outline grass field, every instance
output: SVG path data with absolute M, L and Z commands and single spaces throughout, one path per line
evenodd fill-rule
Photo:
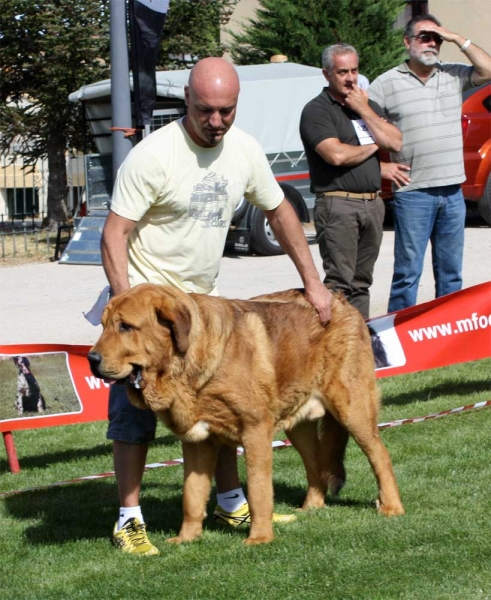
M 160 548 L 160 556 L 140 558 L 124 555 L 111 547 L 109 537 L 117 515 L 117 496 L 113 477 L 0 497 L 0 587 L 2 598 L 29 599 L 242 599 L 281 600 L 295 599 L 364 600 L 491 600 L 491 521 L 490 517 L 491 447 L 491 408 L 383 430 L 381 434 L 391 454 L 407 515 L 389 520 L 378 515 L 373 506 L 377 488 L 367 461 L 355 444 L 350 442 L 347 454 L 348 483 L 337 501 L 328 500 L 327 508 L 298 516 L 296 523 L 275 527 L 275 542 L 260 547 L 244 547 L 245 531 L 219 529 L 207 518 L 202 540 L 178 547 L 164 543 L 166 538 L 177 533 L 181 516 L 182 467 L 158 468 L 145 473 L 142 503 L 152 542 Z M 14 435 L 22 472 L 10 475 L 4 452 L 0 452 L 0 493 L 112 470 L 111 446 L 105 439 L 105 422 L 18 432 Z M 379 422 L 419 416 L 491 399 L 491 359 L 453 367 L 381 380 L 385 400 Z M 299 457 L 292 448 L 274 451 L 275 510 L 289 513 L 302 503 L 306 483 Z M 161 427 L 147 462 L 160 462 L 181 456 L 180 445 Z M 244 478 L 244 458 L 238 462 Z
M 0 233 L 0 266 L 11 266 L 25 263 L 51 261 L 54 257 L 56 247 L 57 231 L 38 230 L 32 231 L 28 230 L 24 231 L 18 231 L 14 234 L 8 233 Z M 66 243 L 68 235 L 63 235 L 61 241 Z

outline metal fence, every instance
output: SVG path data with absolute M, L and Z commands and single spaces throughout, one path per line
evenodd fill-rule
M 46 159 L 38 161 L 33 170 L 30 166 L 26 169 L 23 160 L 18 158 L 14 160 L 7 156 L 0 156 L 0 258 L 5 259 L 31 254 L 48 256 L 54 253 L 56 259 L 61 246 L 66 242 L 72 230 L 70 225 L 60 228 L 54 232 L 43 229 L 43 221 L 47 214 L 48 178 L 48 163 Z M 83 156 L 67 152 L 66 158 L 68 187 L 66 201 L 68 213 L 73 217 L 83 202 L 85 189 L 85 180 Z

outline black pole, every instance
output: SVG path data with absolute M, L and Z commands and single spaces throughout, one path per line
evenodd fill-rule
M 139 80 L 139 67 L 138 44 L 136 43 L 135 18 L 134 0 L 128 0 L 129 14 L 130 44 L 130 58 L 133 86 L 133 98 L 135 121 L 135 127 L 138 129 L 144 129 L 144 125 L 141 119 L 140 85 Z

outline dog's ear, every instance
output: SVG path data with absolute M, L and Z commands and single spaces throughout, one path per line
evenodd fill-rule
M 157 319 L 166 322 L 170 324 L 173 336 L 177 347 L 180 352 L 184 354 L 189 349 L 189 336 L 191 329 L 191 314 L 187 306 L 178 300 L 167 296 L 156 307 Z

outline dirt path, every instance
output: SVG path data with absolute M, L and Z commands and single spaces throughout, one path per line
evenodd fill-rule
M 102 267 L 43 263 L 0 267 L 0 344 L 54 343 L 93 344 L 101 329 L 88 324 L 82 313 L 89 310 L 106 283 Z M 222 296 L 245 298 L 264 293 L 301 286 L 301 282 L 291 261 L 285 256 L 276 257 L 232 256 L 224 256 L 219 281 L 219 288 Z M 491 280 L 491 229 L 478 222 L 471 222 L 466 230 L 464 261 L 464 286 L 468 287 Z M 392 255 L 393 231 L 385 231 L 379 258 L 376 265 L 372 289 L 371 316 L 384 315 L 386 311 L 393 263 Z M 430 258 L 427 253 L 424 273 L 420 283 L 418 302 L 430 301 L 434 296 L 434 289 Z M 317 245 L 313 244 L 311 248 L 318 270 L 323 273 Z

